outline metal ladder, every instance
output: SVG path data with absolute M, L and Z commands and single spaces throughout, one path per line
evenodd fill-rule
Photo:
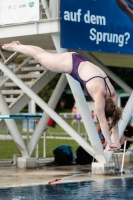
M 114 159 L 116 173 L 119 173 L 120 167 L 120 166 L 117 153 L 115 153 L 112 155 L 113 161 Z
M 124 166 L 125 154 L 126 149 L 126 145 L 127 141 L 133 141 L 133 139 L 127 139 L 124 143 L 124 148 L 123 155 L 121 168 L 120 172 L 121 174 L 125 173 L 123 170 Z
M 127 149 L 126 150 L 126 145 L 127 141 L 133 141 L 133 139 L 127 139 L 126 141 L 125 139 L 124 145 L 124 149 L 121 149 L 121 153 L 123 153 L 122 160 L 121 168 L 120 170 L 120 166 L 118 158 L 118 154 L 120 153 L 114 153 L 113 156 L 114 161 L 116 169 L 116 172 L 123 174 L 125 173 L 123 170 L 124 167 L 125 153 Z

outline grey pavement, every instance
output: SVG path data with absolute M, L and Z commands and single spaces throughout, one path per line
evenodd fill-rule
M 61 166 L 38 166 L 38 168 L 34 169 L 20 169 L 15 166 L 5 167 L 0 167 L 0 188 L 14 187 L 23 186 L 37 185 L 48 184 L 49 181 L 53 181 L 54 179 L 61 178 L 61 180 L 53 184 L 72 182 L 77 182 L 93 180 L 98 181 L 107 179 L 124 178 L 133 177 L 133 173 L 131 173 L 133 167 L 132 163 L 128 164 L 125 165 L 125 169 L 126 173 L 121 175 L 122 174 L 114 174 L 106 175 L 98 174 L 94 174 L 90 173 L 91 165 L 81 165 Z

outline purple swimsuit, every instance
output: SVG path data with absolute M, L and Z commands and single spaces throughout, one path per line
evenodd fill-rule
M 90 95 L 87 90 L 86 85 L 87 82 L 95 78 L 102 78 L 104 80 L 106 91 L 108 88 L 108 90 L 110 94 L 111 97 L 111 92 L 106 81 L 106 77 L 107 79 L 108 77 L 95 76 L 91 78 L 86 81 L 82 80 L 79 75 L 78 72 L 78 68 L 81 62 L 83 62 L 87 61 L 87 59 L 80 55 L 76 53 L 73 53 L 72 56 L 73 63 L 73 67 L 72 71 L 70 75 L 75 79 L 81 83 L 84 87 L 84 89 L 87 95 L 90 96 Z

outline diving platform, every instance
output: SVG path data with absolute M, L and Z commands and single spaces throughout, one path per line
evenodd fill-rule
M 1 49 L 0 54 L 4 62 L 0 62 L 0 70 L 4 73 L 5 77 L 0 82 L 1 91 L 0 92 L 0 101 L 2 105 L 0 109 L 1 115 L 12 115 L 16 114 L 32 99 L 44 112 L 27 146 L 26 147 L 22 138 L 13 119 L 2 121 L 0 123 L 1 128 L 7 125 L 11 133 L 16 144 L 17 144 L 22 156 L 21 160 L 24 168 L 30 159 L 31 155 L 43 133 L 46 127 L 49 116 L 51 117 L 79 144 L 101 164 L 102 168 L 110 167 L 108 163 L 112 154 L 108 149 L 103 150 L 101 143 L 91 116 L 80 84 L 67 74 L 62 74 L 47 104 L 37 95 L 57 74 L 46 70 L 45 66 L 36 66 L 40 63 L 37 63 L 30 57 L 16 53 L 9 52 Z M 51 51 L 61 53 L 72 51 L 72 49 L 63 49 L 60 45 L 60 30 L 59 7 L 59 0 L 50 0 L 50 5 L 48 6 L 46 0 L 41 0 L 45 14 L 45 18 L 41 18 L 36 21 L 32 21 L 14 24 L 0 25 L 0 47 L 5 43 L 9 43 L 15 40 L 19 40 L 22 44 L 39 46 L 47 51 Z M 131 55 L 111 54 L 107 53 L 82 51 L 74 50 L 81 53 L 93 63 L 97 65 L 104 70 L 107 75 L 129 94 L 131 94 L 129 101 L 126 107 L 126 112 L 124 112 L 124 119 L 120 125 L 120 137 L 126 125 L 126 123 L 130 117 L 132 112 L 132 101 L 133 97 L 132 90 L 127 84 L 106 67 L 108 66 L 117 67 L 132 67 L 133 59 Z M 71 127 L 61 118 L 57 114 L 54 110 L 62 94 L 67 83 L 69 84 L 77 105 L 81 114 L 85 128 L 91 142 L 91 146 Z M 7 66 L 13 61 L 15 56 L 23 56 L 24 58 L 23 62 L 13 71 L 9 70 Z M 71 34 L 69 29 L 67 34 Z M 7 59 L 8 56 L 11 59 Z M 32 74 L 36 71 L 36 74 Z M 7 95 L 8 98 L 4 97 Z

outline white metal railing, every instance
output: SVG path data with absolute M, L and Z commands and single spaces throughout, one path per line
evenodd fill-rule
M 125 157 L 126 145 L 127 141 L 132 141 L 133 143 L 133 139 L 127 139 L 124 143 L 124 148 L 123 155 L 121 168 L 120 173 L 123 173 L 123 170 Z
M 76 130 L 78 134 L 82 136 L 86 136 L 86 132 L 83 122 L 82 123 L 81 119 L 75 118 L 71 115 L 67 118 L 61 115 L 60 115 L 68 124 Z M 68 133 L 62 129 L 59 125 L 59 124 L 57 125 L 53 123 L 54 124 L 48 125 L 48 134 L 49 132 L 50 136 L 53 136 L 58 135 L 58 134 L 63 136 L 63 135 Z

